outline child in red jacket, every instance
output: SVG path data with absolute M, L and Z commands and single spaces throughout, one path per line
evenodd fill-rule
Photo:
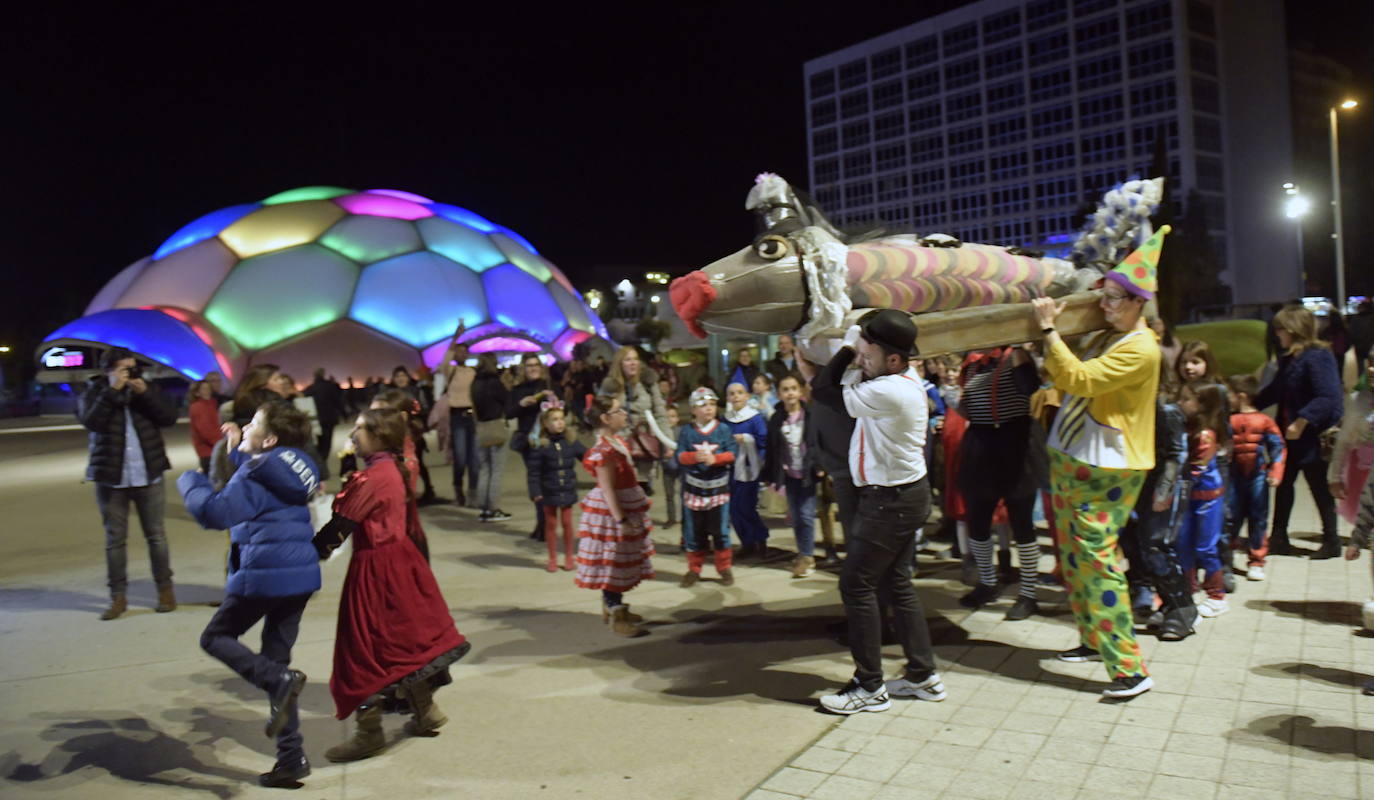
M 1249 375 L 1235 375 L 1228 380 L 1230 408 L 1239 410 L 1228 417 L 1232 433 L 1232 455 L 1230 467 L 1228 537 L 1236 542 L 1244 523 L 1249 522 L 1247 545 L 1247 580 L 1264 581 L 1268 539 L 1269 489 L 1282 481 L 1286 451 L 1283 434 L 1274 420 L 1255 408 L 1253 399 L 1258 393 L 1258 379 Z

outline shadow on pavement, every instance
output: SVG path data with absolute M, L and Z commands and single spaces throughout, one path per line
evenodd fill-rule
M 1318 683 L 1356 689 L 1372 679 L 1374 675 L 1348 670 L 1298 662 L 1282 662 L 1280 663 L 1254 666 L 1251 670 L 1257 674 L 1275 677 L 1290 675 L 1296 678 Z
M 215 760 L 212 749 L 197 747 L 157 729 L 144 718 L 115 711 L 104 718 L 67 720 L 53 723 L 40 734 L 42 740 L 56 743 L 55 747 L 38 763 L 23 762 L 12 752 L 0 757 L 0 769 L 7 780 L 28 784 L 57 779 L 91 766 L 128 781 L 207 793 L 226 800 L 238 793 L 242 785 L 256 780 L 256 774 L 232 768 Z M 220 778 L 233 784 L 227 785 L 165 774 L 179 769 L 201 776 Z M 258 738 L 262 738 L 259 721 Z
M 62 611 L 75 611 L 101 613 L 109 604 L 108 595 L 103 593 L 95 594 L 56 588 L 0 588 L 0 607 L 11 612 Z M 178 603 L 184 605 L 207 604 L 221 600 L 224 594 L 222 586 L 206 586 L 194 584 L 174 584 Z M 151 609 L 156 603 L 156 587 L 149 581 L 130 582 L 127 593 L 130 610 Z
M 1374 738 L 1358 735 L 1370 733 L 1341 725 L 1322 726 L 1315 725 L 1313 717 L 1285 714 L 1277 714 L 1254 719 L 1243 729 L 1249 733 L 1261 735 L 1277 741 L 1314 752 L 1332 755 L 1346 755 L 1366 759 L 1374 758 Z
M 1246 607 L 1262 611 L 1271 610 L 1277 614 L 1298 617 L 1325 624 L 1361 627 L 1361 604 L 1352 602 L 1328 601 L 1263 600 L 1249 600 Z

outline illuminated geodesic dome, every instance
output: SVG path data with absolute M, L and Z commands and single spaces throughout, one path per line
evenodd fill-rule
M 198 218 L 173 234 L 151 255 L 123 269 L 102 288 L 79 319 L 54 331 L 41 346 L 89 344 L 123 347 L 195 379 L 215 369 L 234 379 L 248 363 L 274 363 L 301 379 L 320 366 L 339 378 L 389 374 L 394 365 L 436 365 L 460 320 L 468 327 L 463 339 L 474 353 L 543 353 L 570 360 L 574 346 L 606 330 L 561 271 L 518 234 L 471 211 L 403 191 L 315 186 L 282 192 L 258 202 L 224 208 Z

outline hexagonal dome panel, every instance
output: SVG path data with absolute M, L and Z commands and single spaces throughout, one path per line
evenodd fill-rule
M 397 363 L 436 364 L 459 320 L 467 323 L 464 338 L 475 352 L 540 352 L 567 359 L 574 345 L 606 330 L 561 271 L 520 234 L 467 209 L 401 190 L 308 186 L 204 214 L 176 231 L 149 256 L 116 273 L 92 300 L 84 317 L 54 332 L 44 345 L 69 342 L 118 344 L 195 377 L 207 370 L 207 352 L 231 379 L 247 364 L 269 360 L 301 378 L 323 364 L 337 375 L 371 376 L 387 374 Z

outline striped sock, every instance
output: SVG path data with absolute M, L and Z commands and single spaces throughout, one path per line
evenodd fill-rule
M 1020 576 L 1020 583 L 1019 596 L 1035 599 L 1039 579 L 1038 574 L 1038 564 L 1041 552 L 1039 542 L 1031 542 L 1016 544 Z
M 992 586 L 997 585 L 997 577 L 992 558 L 994 546 L 990 538 L 980 541 L 970 538 L 969 546 L 974 558 L 978 571 L 980 584 Z

